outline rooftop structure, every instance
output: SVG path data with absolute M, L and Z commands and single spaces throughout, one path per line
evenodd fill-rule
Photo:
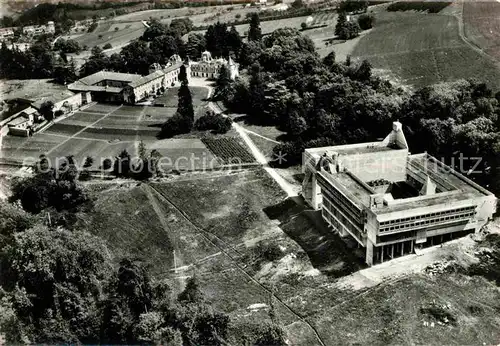
M 413 252 L 415 248 L 435 244 L 465 234 L 478 231 L 492 216 L 496 208 L 496 199 L 493 194 L 426 153 L 411 155 L 400 122 L 394 122 L 392 131 L 383 141 L 377 142 L 306 149 L 303 154 L 303 171 L 305 175 L 303 186 L 303 196 L 316 210 L 322 210 L 323 219 L 343 236 L 349 236 L 366 249 L 365 259 L 368 264 L 382 262 L 386 259 Z

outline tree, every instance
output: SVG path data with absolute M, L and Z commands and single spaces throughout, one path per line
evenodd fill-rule
M 182 83 L 185 83 L 186 85 L 190 82 L 188 82 L 188 78 L 186 70 L 186 67 L 183 65 L 182 65 L 179 70 L 178 80 Z
M 204 297 L 199 287 L 198 281 L 197 281 L 196 277 L 192 277 L 187 280 L 187 282 L 184 291 L 181 292 L 178 297 L 178 301 L 184 303 L 200 303 L 204 301 Z
M 287 344 L 284 330 L 280 327 L 273 323 L 265 323 L 259 326 L 258 336 L 255 342 L 254 346 L 265 346 L 269 345 L 278 346 L 284 346 L 289 345 Z
M 106 43 L 103 47 L 104 50 L 107 50 L 112 48 L 112 47 L 111 43 L 107 42 L 109 43 Z
M 235 57 L 236 56 L 239 56 L 243 43 L 242 39 L 235 27 L 236 26 L 232 25 L 230 30 L 227 35 L 227 43 L 228 51 L 233 53 Z
M 144 159 L 146 159 L 146 155 L 147 151 L 146 147 L 142 139 L 139 143 L 138 148 L 138 154 L 139 158 Z
M 374 19 L 373 15 L 365 14 L 361 14 L 358 19 L 358 23 L 361 29 L 363 30 L 367 30 L 372 28 L 373 27 Z
M 103 288 L 103 281 L 108 277 L 111 266 L 108 250 L 101 239 L 87 233 L 78 231 L 72 232 L 62 229 L 49 230 L 41 225 L 29 230 L 15 234 L 11 245 L 5 246 L 2 251 L 1 283 L 13 305 L 18 321 L 18 328 L 33 343 L 71 343 L 76 341 L 94 343 L 99 342 L 98 331 L 100 322 L 99 315 L 99 293 Z M 12 340 L 19 343 L 23 340 Z
M 229 69 L 224 65 L 222 65 L 219 70 L 218 75 L 216 81 L 214 96 L 214 99 L 221 99 L 221 97 L 229 92 L 229 90 L 231 87 L 232 82 Z
M 107 68 L 109 62 L 109 58 L 105 55 L 100 47 L 96 46 L 92 48 L 90 57 L 82 67 L 82 75 L 85 76 L 95 73 Z
M 92 166 L 94 161 L 92 157 L 88 156 L 87 156 L 84 163 L 83 167 L 86 168 L 88 168 Z
M 59 38 L 54 45 L 54 49 L 66 53 L 79 53 L 81 49 L 81 48 L 77 41 L 69 39 L 65 40 L 61 38 Z
M 154 38 L 165 35 L 167 32 L 167 27 L 157 20 L 153 19 L 148 23 L 149 27 L 147 27 L 142 36 L 142 39 L 146 41 L 152 41 Z
M 205 34 L 206 46 L 207 50 L 211 52 L 213 56 L 218 57 L 223 56 L 227 56 L 229 52 L 229 44 L 228 37 L 227 24 L 218 22 L 213 25 L 209 26 Z
M 192 126 L 194 119 L 194 110 L 192 100 L 192 96 L 186 81 L 183 81 L 179 89 L 178 94 L 178 102 L 177 113 L 185 119 L 188 126 L 189 127 L 185 129 L 189 132 Z
M 186 45 L 186 52 L 187 56 L 191 59 L 199 59 L 201 56 L 202 52 L 206 50 L 206 42 L 205 38 L 202 34 L 198 33 L 193 33 L 188 35 L 188 41 Z
M 49 100 L 48 101 L 44 101 L 40 107 L 40 114 L 48 121 L 49 121 L 53 120 L 54 116 L 53 107 L 54 109 L 54 102 Z
M 124 68 L 126 69 L 128 73 L 135 73 L 143 75 L 149 74 L 149 68 L 155 61 L 155 56 L 152 50 L 146 42 L 137 40 L 132 42 L 121 50 L 120 54 L 125 62 L 126 63 Z
M 260 26 L 260 21 L 259 14 L 257 13 L 253 13 L 251 17 L 249 30 L 248 33 L 248 41 L 259 41 L 261 40 L 262 34 Z
M 301 24 L 301 29 L 304 30 L 307 28 L 307 23 L 303 22 Z
M 114 164 L 113 173 L 118 177 L 128 177 L 129 175 L 130 170 L 131 166 L 131 157 L 127 150 L 125 149 L 124 149 L 115 160 Z
M 261 69 L 260 65 L 257 63 L 252 66 L 252 75 L 250 80 L 249 89 L 249 103 L 251 114 L 258 118 L 264 115 L 265 90 L 265 86 Z
M 163 35 L 154 38 L 151 43 L 150 46 L 152 53 L 155 57 L 154 60 L 162 63 L 166 63 L 171 56 L 175 54 L 179 54 L 179 48 L 177 44 L 177 41 L 175 37 L 170 35 Z
M 345 26 L 347 22 L 347 17 L 345 12 L 339 12 L 336 25 L 335 28 L 335 34 L 336 36 L 340 36 L 341 32 Z
M 196 121 L 194 125 L 195 128 L 200 131 L 211 131 L 216 134 L 222 134 L 226 133 L 230 130 L 232 126 L 232 122 L 230 118 L 225 117 L 220 114 L 216 114 L 212 111 L 208 111 Z

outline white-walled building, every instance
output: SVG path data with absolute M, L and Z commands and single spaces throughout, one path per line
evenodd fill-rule
M 206 51 L 202 53 L 201 61 L 194 62 L 190 62 L 191 74 L 192 77 L 196 77 L 212 79 L 217 79 L 219 71 L 222 66 L 226 66 L 229 70 L 230 74 L 230 78 L 233 80 L 239 76 L 239 69 L 238 65 L 230 56 L 228 60 L 221 58 L 213 59 L 210 52 Z
M 394 122 L 392 132 L 381 142 L 365 143 L 306 149 L 303 154 L 303 171 L 305 175 L 302 190 L 303 197 L 314 209 L 321 210 L 324 221 L 343 237 L 349 237 L 365 250 L 365 260 L 369 265 L 414 252 L 415 248 L 435 245 L 454 238 L 479 231 L 491 218 L 496 209 L 497 198 L 493 194 L 428 154 L 410 154 L 400 122 Z

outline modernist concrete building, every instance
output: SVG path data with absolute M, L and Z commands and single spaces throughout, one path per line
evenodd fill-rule
M 365 251 L 365 262 L 370 265 L 413 252 L 418 248 L 434 245 L 470 233 L 477 232 L 492 216 L 496 209 L 496 197 L 490 192 L 426 153 L 411 155 L 400 123 L 395 122 L 391 133 L 381 142 L 366 143 L 306 149 L 303 154 L 303 197 L 315 210 L 321 210 L 323 219 L 342 236 L 354 239 Z
M 191 76 L 196 77 L 212 79 L 217 79 L 219 71 L 222 66 L 226 66 L 229 70 L 230 74 L 230 78 L 233 80 L 239 76 L 239 72 L 238 63 L 237 65 L 230 56 L 228 60 L 220 58 L 218 59 L 213 59 L 210 52 L 206 51 L 202 53 L 201 61 L 195 62 L 190 62 Z

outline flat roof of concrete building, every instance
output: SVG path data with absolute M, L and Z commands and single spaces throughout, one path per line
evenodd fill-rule
M 371 153 L 378 152 L 396 150 L 402 150 L 399 148 L 394 148 L 383 145 L 382 146 L 382 142 L 371 142 L 367 143 L 355 144 L 347 145 L 331 146 L 315 148 L 309 148 L 304 150 L 311 154 L 319 157 L 326 153 L 330 155 L 334 153 L 338 153 L 340 155 L 350 155 Z
M 430 195 L 424 196 L 424 195 L 408 198 L 398 199 L 372 210 L 377 214 L 387 214 L 397 212 L 406 212 L 412 209 L 420 208 L 430 206 L 444 205 L 454 202 L 464 201 L 480 197 L 492 195 L 492 193 L 440 162 L 432 156 L 425 154 L 408 155 L 408 162 L 416 163 L 425 168 L 422 172 L 426 172 L 431 175 L 435 180 L 442 179 L 455 187 L 450 191 L 440 192 Z M 332 179 L 346 189 L 355 198 L 354 202 L 368 208 L 370 207 L 370 197 L 373 193 L 371 188 L 366 186 L 366 182 L 362 182 L 352 173 L 348 171 L 342 171 L 338 173 L 331 174 L 325 171 L 321 171 L 322 175 L 328 180 Z M 321 148 L 322 151 L 327 148 Z M 338 152 L 336 149 L 332 151 Z

